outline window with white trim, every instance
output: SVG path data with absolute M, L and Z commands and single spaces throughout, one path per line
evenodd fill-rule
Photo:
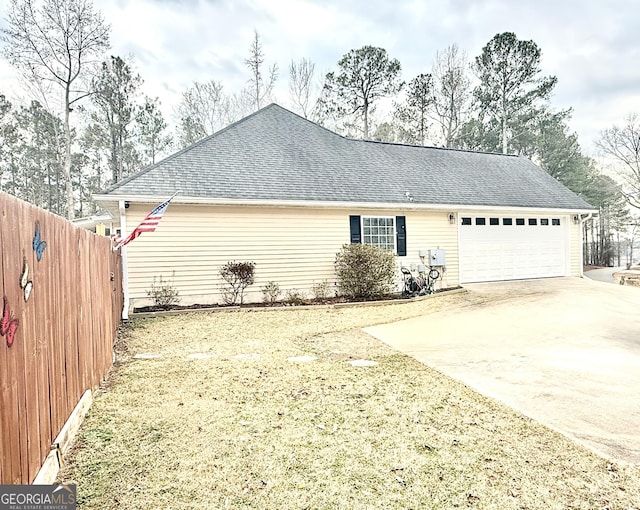
M 363 243 L 372 245 L 389 250 L 395 250 L 395 241 L 396 237 L 395 226 L 393 217 L 362 217 L 362 225 Z

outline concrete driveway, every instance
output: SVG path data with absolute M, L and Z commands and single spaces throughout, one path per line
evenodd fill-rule
M 601 268 L 589 270 L 584 272 L 584 277 L 594 280 L 609 283 L 615 283 L 615 279 L 613 277 L 613 273 L 620 271 L 625 269 L 625 267 L 609 267 L 605 268 Z
M 368 333 L 399 350 L 546 425 L 562 433 L 607 458 L 640 465 L 640 289 L 577 278 L 556 278 L 550 279 L 465 285 L 478 298 L 426 316 L 364 329 Z

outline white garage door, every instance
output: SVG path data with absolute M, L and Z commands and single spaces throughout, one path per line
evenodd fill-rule
M 568 216 L 548 216 L 470 215 L 460 214 L 460 235 L 459 240 L 460 256 L 460 282 L 465 283 L 561 276 L 568 275 Z

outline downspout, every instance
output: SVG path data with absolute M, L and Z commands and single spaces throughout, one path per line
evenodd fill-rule
M 120 249 L 121 250 L 122 266 L 122 281 L 123 299 L 122 320 L 128 320 L 129 303 L 130 303 L 128 288 L 128 270 L 127 247 L 123 245 Z M 124 199 L 119 201 L 120 223 L 120 236 L 124 238 L 126 231 L 126 208 Z
M 581 254 L 580 273 L 580 277 L 584 279 L 584 251 L 585 239 L 583 239 L 584 235 L 584 223 L 593 217 L 593 212 L 589 212 L 585 217 L 580 217 L 580 236 Z

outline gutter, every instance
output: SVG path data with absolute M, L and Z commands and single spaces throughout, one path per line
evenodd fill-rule
M 127 247 L 123 245 L 120 249 L 121 250 L 122 266 L 122 280 L 123 300 L 122 319 L 127 321 L 129 312 L 130 300 L 128 286 L 128 266 Z M 120 236 L 124 238 L 126 231 L 126 209 L 124 200 L 119 200 L 118 204 L 120 216 Z

